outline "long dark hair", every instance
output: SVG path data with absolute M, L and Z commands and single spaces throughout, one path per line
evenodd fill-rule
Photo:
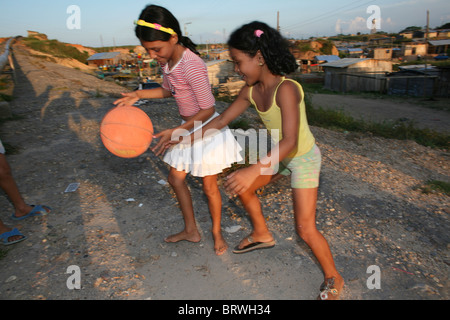
M 284 75 L 289 74 L 297 70 L 298 66 L 295 58 L 289 49 L 289 42 L 276 30 L 264 23 L 255 21 L 241 27 L 232 33 L 228 41 L 228 46 L 241 51 L 252 57 L 256 56 L 257 52 L 260 51 L 263 56 L 268 67 L 271 72 L 276 75 Z
M 178 36 L 179 42 L 178 42 L 198 55 L 199 54 L 194 43 L 187 37 L 183 36 L 180 27 L 178 20 L 174 17 L 172 13 L 166 9 L 162 7 L 154 5 L 148 5 L 141 13 L 139 19 L 145 21 L 149 23 L 153 23 L 158 24 L 166 28 L 170 28 L 174 30 Z M 157 41 L 169 41 L 171 36 L 171 35 L 165 32 L 151 28 L 137 25 L 135 31 L 137 37 L 142 41 L 146 41 L 150 42 Z

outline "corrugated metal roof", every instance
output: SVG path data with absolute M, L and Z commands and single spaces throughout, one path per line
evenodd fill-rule
M 348 50 L 347 48 L 348 52 L 363 52 L 363 49 L 359 48 L 348 48 Z
M 120 52 L 105 52 L 103 53 L 99 53 L 95 54 L 87 59 L 88 61 L 95 60 L 100 60 L 113 59 L 119 55 L 120 55 Z
M 429 64 L 425 65 L 426 64 L 423 64 L 419 65 L 413 65 L 401 66 L 398 68 L 402 71 L 409 71 L 421 73 L 432 73 L 440 71 L 438 69 L 438 68 Z
M 363 61 L 369 60 L 371 59 L 361 58 L 345 58 L 343 59 L 323 64 L 322 66 L 325 67 L 344 68 L 349 66 Z
M 328 61 L 328 62 L 340 60 L 340 58 L 336 55 L 319 55 L 314 58 L 318 61 Z
M 434 46 L 449 45 L 450 45 L 450 40 L 435 40 L 433 41 L 429 41 L 430 44 Z

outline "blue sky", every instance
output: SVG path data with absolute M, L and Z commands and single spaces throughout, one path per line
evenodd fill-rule
M 101 0 L 39 0 L 41 1 L 23 0 L 19 1 L 2 1 L 0 12 L 0 37 L 26 35 L 27 29 L 47 34 L 50 39 L 96 47 L 118 45 L 134 45 L 139 43 L 134 36 L 133 21 L 137 19 L 142 9 L 148 4 L 162 5 L 171 11 L 178 19 L 183 30 L 185 23 L 190 37 L 196 42 L 224 42 L 231 32 L 243 24 L 255 20 L 263 21 L 276 28 L 278 11 L 280 14 L 280 24 L 282 33 L 286 36 L 302 39 L 306 39 L 312 36 L 330 36 L 339 33 L 368 33 L 367 21 L 374 12 L 367 12 L 367 8 L 373 4 L 379 7 L 381 30 L 388 32 L 397 32 L 408 26 L 426 26 L 426 11 L 430 10 L 430 26 L 435 27 L 450 21 L 450 2 L 446 0 L 346 0 L 337 1 L 333 0 L 308 1 L 302 0 L 170 0 L 163 1 L 139 0 L 124 1 L 112 0 L 105 1 Z M 66 23 L 72 14 L 67 14 L 67 9 L 71 4 L 80 8 L 80 29 L 69 29 Z

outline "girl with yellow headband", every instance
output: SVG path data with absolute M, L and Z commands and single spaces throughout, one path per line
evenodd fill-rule
M 163 131 L 155 136 L 159 141 L 153 151 L 157 150 L 174 136 L 180 136 L 187 135 L 199 129 L 208 122 L 219 116 L 215 109 L 215 100 L 211 90 L 206 65 L 198 55 L 195 44 L 188 38 L 183 36 L 177 19 L 167 10 L 161 7 L 152 5 L 145 8 L 136 23 L 136 35 L 151 57 L 161 65 L 164 80 L 161 88 L 137 91 L 123 94 L 122 98 L 113 103 L 118 106 L 127 106 L 135 104 L 139 99 L 165 98 L 174 97 L 177 103 L 182 120 L 181 126 Z M 188 173 L 203 179 L 203 189 L 207 197 L 212 220 L 212 232 L 214 240 L 214 248 L 217 255 L 221 255 L 226 252 L 228 246 L 221 233 L 221 217 L 222 201 L 217 182 L 217 175 L 233 164 L 242 160 L 240 153 L 241 149 L 230 130 L 226 127 L 214 136 L 193 145 L 177 145 L 168 150 L 163 159 L 171 167 L 168 179 L 177 196 L 185 223 L 184 230 L 165 239 L 166 242 L 173 243 L 181 241 L 199 242 L 201 238 L 195 220 L 191 195 L 185 180 Z

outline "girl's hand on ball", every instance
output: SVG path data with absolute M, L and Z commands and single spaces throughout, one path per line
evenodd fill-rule
M 136 91 L 135 92 L 127 93 L 122 93 L 123 98 L 121 98 L 115 101 L 113 104 L 119 107 L 129 106 L 133 106 L 136 102 L 140 100 L 140 99 Z

